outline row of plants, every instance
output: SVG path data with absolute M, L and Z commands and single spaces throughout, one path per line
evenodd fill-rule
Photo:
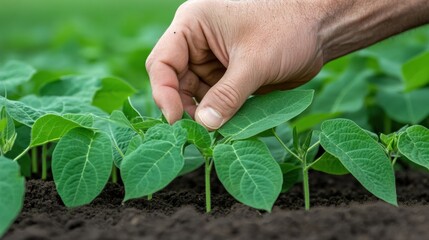
M 185 114 L 182 120 L 169 126 L 163 118 L 147 117 L 135 108 L 129 97 L 135 93 L 135 89 L 122 79 L 112 77 L 74 76 L 60 76 L 39 71 L 26 64 L 14 61 L 8 62 L 0 69 L 0 83 L 5 95 L 0 97 L 0 145 L 1 151 L 0 166 L 0 236 L 4 233 L 22 209 L 25 188 L 25 176 L 39 175 L 43 180 L 52 175 L 59 195 L 67 207 L 75 207 L 87 204 L 99 195 L 109 180 L 117 182 L 119 177 L 125 188 L 124 200 L 153 196 L 177 177 L 202 167 L 205 171 L 207 213 L 211 211 L 210 173 L 215 170 L 218 178 L 228 192 L 237 200 L 254 208 L 270 211 L 279 194 L 286 192 L 297 183 L 302 182 L 306 209 L 310 209 L 309 178 L 310 170 L 340 175 L 350 173 L 371 193 L 390 204 L 397 205 L 394 170 L 399 160 L 429 169 L 429 131 L 426 127 L 429 112 L 421 107 L 427 96 L 429 77 L 417 65 L 427 61 L 428 53 L 423 53 L 402 65 L 401 77 L 404 81 L 383 85 L 377 81 L 381 75 L 372 68 L 363 72 L 371 58 L 361 56 L 340 61 L 352 61 L 351 67 L 339 75 L 333 73 L 325 77 L 321 76 L 309 85 L 297 90 L 278 92 L 250 98 L 235 116 L 218 131 L 209 132 Z M 368 130 L 379 128 L 358 117 L 372 115 L 370 110 L 362 112 L 362 108 L 370 106 L 385 111 L 374 111 L 373 116 L 382 116 L 384 125 L 380 135 Z M 407 70 L 412 62 L 416 67 L 413 72 Z M 323 85 L 330 78 L 337 78 L 331 84 Z M 313 86 L 321 91 L 314 98 Z M 396 109 L 392 117 L 390 109 Z

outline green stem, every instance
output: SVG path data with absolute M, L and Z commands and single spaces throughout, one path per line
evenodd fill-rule
M 308 151 L 304 153 L 302 157 L 303 167 L 303 186 L 304 194 L 305 210 L 309 210 L 310 208 L 310 201 L 309 182 L 308 170 L 307 161 L 307 155 Z
M 206 206 L 206 211 L 207 213 L 211 212 L 211 191 L 210 178 L 212 165 L 210 160 L 211 159 L 206 157 L 205 160 L 205 188 Z
M 394 166 L 399 156 L 396 155 L 393 159 L 392 162 L 392 166 Z
M 310 208 L 310 199 L 309 184 L 308 169 L 307 171 L 304 167 L 303 169 L 303 184 L 304 196 L 305 206 L 305 210 L 309 210 Z
M 303 169 L 308 171 L 314 164 L 315 164 L 323 157 L 321 156 L 309 164 Z
M 17 161 L 18 160 L 27 153 L 30 149 L 30 147 L 27 147 L 27 148 L 22 151 L 24 152 L 21 152 L 18 156 L 14 158 L 14 161 Z
M 153 196 L 153 194 L 149 194 L 147 197 L 147 201 L 148 199 L 149 201 L 152 200 Z
M 111 175 L 111 180 L 113 183 L 117 183 L 118 181 L 118 175 L 116 166 L 113 164 Z
M 308 148 L 307 152 L 310 152 L 313 148 L 317 147 L 320 143 L 320 140 L 318 140 L 318 141 Z
M 36 174 L 38 173 L 38 149 L 37 147 L 33 147 L 31 151 L 31 156 L 32 168 L 32 172 Z M 20 158 L 22 156 L 18 156 L 16 159 Z
M 302 162 L 302 159 L 298 156 L 289 148 L 288 148 L 277 134 L 273 128 L 273 133 L 275 137 L 285 150 L 288 152 L 297 159 Z
M 46 180 L 47 178 L 47 154 L 48 150 L 47 148 L 47 144 L 43 144 L 45 145 L 42 145 L 42 157 L 41 155 L 42 159 L 42 177 L 41 175 L 42 180 Z

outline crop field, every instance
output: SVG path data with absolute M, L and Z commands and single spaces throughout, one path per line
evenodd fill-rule
M 74 1 L 19 1 L 1 0 L 0 11 L 0 236 L 6 239 L 274 239 L 284 238 L 307 239 L 421 239 L 429 234 L 429 83 L 429 26 L 423 26 L 328 63 L 312 81 L 296 89 L 252 96 L 231 120 L 214 132 L 208 131 L 184 112 L 183 119 L 169 125 L 153 101 L 145 61 L 151 50 L 172 19 L 177 8 L 183 1 L 174 0 Z

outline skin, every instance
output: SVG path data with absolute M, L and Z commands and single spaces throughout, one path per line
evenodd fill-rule
M 409 29 L 429 23 L 429 5 L 427 0 L 305 0 L 297 1 L 271 0 L 190 0 L 180 6 L 171 24 L 156 45 L 147 60 L 146 67 L 150 78 L 154 100 L 169 122 L 173 123 L 181 118 L 183 111 L 187 111 L 198 122 L 210 130 L 217 129 L 232 117 L 250 95 L 264 93 L 276 90 L 290 89 L 301 85 L 312 79 L 327 62 Z

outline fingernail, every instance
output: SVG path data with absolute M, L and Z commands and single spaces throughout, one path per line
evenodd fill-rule
M 169 120 L 168 115 L 166 111 L 163 110 L 165 109 L 160 109 L 165 119 L 169 122 Z
M 203 124 L 207 127 L 213 129 L 218 129 L 223 123 L 223 118 L 221 114 L 217 111 L 212 108 L 208 107 L 210 108 L 205 108 L 201 110 L 198 112 L 198 116 Z

